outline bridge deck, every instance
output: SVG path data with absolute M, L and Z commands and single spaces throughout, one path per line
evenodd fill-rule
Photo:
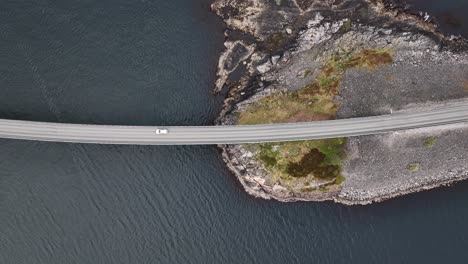
M 193 145 L 249 143 L 291 141 L 342 137 L 375 134 L 408 129 L 458 123 L 468 123 L 468 105 L 458 105 L 436 109 L 429 111 L 405 113 L 397 113 L 390 115 L 325 121 L 263 125 L 239 126 L 180 126 L 166 127 L 170 133 L 166 135 L 159 135 L 155 134 L 156 126 L 120 126 L 53 123 L 0 119 L 0 138 L 78 143 L 113 144 L 153 145 Z

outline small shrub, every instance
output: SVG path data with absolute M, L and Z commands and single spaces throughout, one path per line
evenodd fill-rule
M 286 172 L 290 175 L 294 177 L 305 177 L 312 173 L 316 178 L 324 179 L 331 179 L 337 177 L 341 171 L 340 166 L 336 165 L 330 165 L 325 163 L 326 155 L 317 149 L 313 149 L 303 156 L 299 162 L 292 162 L 287 165 Z
M 411 163 L 407 165 L 407 170 L 412 171 L 410 172 L 415 172 L 419 171 L 420 167 L 420 163 Z
M 346 179 L 346 178 L 340 175 L 340 176 L 337 177 L 335 181 L 335 184 L 339 185 L 339 184 L 343 183 Z
M 266 155 L 260 155 L 259 157 L 268 167 L 272 167 L 276 165 L 277 163 L 277 162 L 276 158 Z
M 286 171 L 288 174 L 294 177 L 305 177 L 314 172 L 318 166 L 322 163 L 325 157 L 325 155 L 320 152 L 316 149 L 312 149 L 311 151 L 303 156 L 299 162 L 292 162 L 288 164 Z
M 351 30 L 352 25 L 350 20 L 346 20 L 343 24 L 340 29 L 343 33 L 345 33 Z
M 266 166 L 271 168 L 277 165 L 278 161 L 278 152 L 273 149 L 273 144 L 269 143 L 265 143 L 262 148 L 259 154 L 258 153 L 258 157 Z
M 429 148 L 434 146 L 436 142 L 436 137 L 432 137 L 434 136 L 426 138 L 425 138 L 423 142 L 424 146 Z

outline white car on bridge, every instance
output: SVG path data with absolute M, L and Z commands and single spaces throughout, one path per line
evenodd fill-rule
M 156 134 L 159 134 L 157 135 L 162 134 L 168 134 L 169 133 L 168 129 L 156 129 Z

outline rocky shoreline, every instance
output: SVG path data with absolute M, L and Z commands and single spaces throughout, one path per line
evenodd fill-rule
M 310 84 L 321 74 L 324 61 L 335 53 L 372 49 L 390 50 L 394 61 L 389 65 L 370 73 L 361 69 L 347 70 L 339 87 L 339 94 L 332 99 L 340 105 L 335 118 L 345 118 L 384 114 L 393 111 L 406 111 L 420 105 L 429 106 L 468 98 L 468 83 L 464 76 L 468 76 L 468 43 L 461 37 L 447 37 L 438 31 L 432 18 L 426 14 L 410 14 L 388 1 L 371 0 L 367 1 L 321 0 L 280 0 L 276 1 L 256 0 L 216 0 L 212 6 L 213 11 L 223 18 L 227 25 L 225 51 L 220 58 L 215 92 L 228 91 L 222 113 L 217 121 L 218 125 L 235 124 L 241 113 L 260 100 L 272 94 L 296 91 Z M 312 191 L 301 183 L 297 187 L 285 186 L 272 181 L 267 168 L 256 158 L 256 154 L 240 145 L 219 145 L 225 162 L 249 194 L 266 199 L 274 199 L 285 202 L 300 201 L 321 201 L 330 200 L 347 205 L 371 203 L 448 184 L 468 178 L 467 157 L 468 144 L 462 141 L 468 134 L 468 125 L 454 128 L 450 126 L 374 136 L 357 137 L 348 139 L 345 148 L 350 157 L 343 163 L 343 174 L 346 179 L 342 184 L 334 184 L 325 181 L 315 184 Z M 437 137 L 438 141 L 456 145 L 449 155 L 442 155 L 440 148 L 420 146 L 427 137 Z M 422 169 L 416 172 L 408 170 L 405 164 L 411 160 L 422 164 Z M 390 148 L 388 143 L 393 141 L 413 143 Z M 429 162 L 436 159 L 447 164 L 436 167 Z M 382 157 L 373 161 L 375 165 L 365 162 L 375 157 Z M 425 157 L 427 161 L 418 161 L 419 157 Z M 370 167 L 381 166 L 377 170 Z

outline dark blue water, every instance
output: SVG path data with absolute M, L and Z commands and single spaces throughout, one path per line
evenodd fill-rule
M 0 96 L 0 114 L 5 118 L 70 122 L 125 124 L 206 124 L 219 114 L 219 98 L 214 98 L 211 94 L 218 56 L 222 49 L 223 29 L 220 21 L 209 12 L 209 0 L 195 1 L 186 0 L 168 1 L 105 0 L 101 1 L 92 0 L 78 1 L 71 0 L 51 1 L 44 0 L 30 1 L 18 0 L 14 1 L 0 0 L 0 62 L 2 96 Z
M 436 18 L 437 23 L 441 31 L 447 34 L 460 35 L 466 38 L 468 37 L 468 18 L 467 14 L 468 10 L 468 0 L 401 0 L 401 2 L 405 2 L 410 5 L 410 10 L 427 12 Z
M 327 203 L 298 203 L 290 204 L 254 199 L 246 194 L 225 167 L 215 147 L 162 147 L 81 145 L 0 140 L 0 263 L 14 264 L 37 263 L 233 263 L 465 263 L 467 259 L 468 183 L 409 196 L 366 207 L 348 207 Z M 120 124 L 210 124 L 219 111 L 221 99 L 212 95 L 215 67 L 223 42 L 222 23 L 208 11 L 209 0 L 141 1 L 132 0 L 106 1 L 12 1 L 0 0 L 0 90 L 0 117 L 52 121 Z

